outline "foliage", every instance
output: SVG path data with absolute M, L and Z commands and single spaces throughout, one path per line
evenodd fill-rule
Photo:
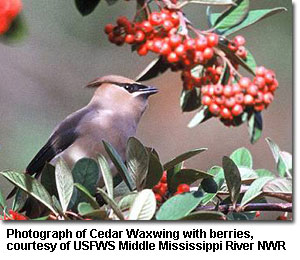
M 79 160 L 71 171 L 62 160 L 58 162 L 55 168 L 46 164 L 41 179 L 45 180 L 45 175 L 54 175 L 52 179 L 56 181 L 51 186 L 45 185 L 28 175 L 11 171 L 0 172 L 0 174 L 31 197 L 36 199 L 49 209 L 39 216 L 41 220 L 50 219 L 127 220 L 148 220 L 152 219 L 161 220 L 224 220 L 251 219 L 255 217 L 254 211 L 263 210 L 273 204 L 267 202 L 266 197 L 273 197 L 285 201 L 288 206 L 292 199 L 292 183 L 291 168 L 283 174 L 281 168 L 277 167 L 278 173 L 273 173 L 264 169 L 254 170 L 251 152 L 245 148 L 240 148 L 234 151 L 229 157 L 224 156 L 222 166 L 213 166 L 207 172 L 183 167 L 183 161 L 197 155 L 206 150 L 202 148 L 186 152 L 165 163 L 161 163 L 157 152 L 152 148 L 147 148 L 138 139 L 131 137 L 127 143 L 127 159 L 130 163 L 122 166 L 122 170 L 127 172 L 132 180 L 127 182 L 134 180 L 134 187 L 132 191 L 128 188 L 119 190 L 117 197 L 115 192 L 118 188 L 114 183 L 107 160 L 103 155 L 99 155 L 98 162 L 87 158 Z M 99 169 L 101 170 L 105 185 L 104 187 L 96 189 Z M 0 206 L 7 216 L 11 216 L 7 212 L 7 204 L 0 192 Z M 291 156 L 287 153 L 279 150 L 278 146 L 272 142 L 271 150 L 277 154 L 285 154 L 285 158 Z M 114 152 L 109 155 L 115 165 L 119 164 L 118 159 L 119 155 Z M 157 188 L 159 182 L 164 183 L 167 189 L 162 195 L 161 190 Z M 185 187 L 181 185 L 192 185 L 187 191 L 179 192 L 179 187 Z M 284 206 L 281 211 L 290 211 L 291 207 Z M 88 173 L 90 178 L 80 178 Z M 99 202 L 99 196 L 103 199 L 104 203 Z M 148 179 L 158 180 L 152 182 Z M 275 161 L 278 166 L 277 156 Z M 285 159 L 285 165 L 289 165 Z M 162 198 L 158 201 L 158 195 Z M 267 139 L 268 144 L 272 141 Z M 110 144 L 105 144 L 112 148 Z M 20 212 L 20 208 L 15 210 Z M 247 207 L 251 209 L 250 213 Z

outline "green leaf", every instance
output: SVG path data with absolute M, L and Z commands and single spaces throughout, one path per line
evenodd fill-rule
M 202 198 L 201 202 L 201 206 L 205 206 L 206 205 L 210 202 L 215 198 L 217 194 L 215 193 L 206 193 Z
M 195 115 L 189 123 L 188 126 L 190 128 L 192 128 L 206 121 L 212 117 L 212 115 L 209 111 L 206 106 L 204 106 L 200 108 L 200 109 Z
M 105 141 L 103 141 L 104 147 L 107 153 L 124 181 L 130 190 L 131 191 L 135 190 L 134 189 L 134 182 L 130 173 L 127 169 L 120 156 L 115 149 L 111 144 Z
M 243 206 L 250 202 L 262 194 L 262 189 L 266 183 L 273 179 L 273 177 L 263 177 L 259 178 L 252 183 L 249 188 L 245 193 L 241 202 L 241 206 Z
M 6 205 L 6 201 L 0 189 L 0 208 L 2 208 L 6 207 L 7 203 Z
M 292 179 L 284 178 L 275 178 L 266 183 L 262 189 L 263 192 L 272 193 L 279 193 L 292 194 Z
M 235 205 L 238 199 L 240 193 L 241 183 L 241 177 L 237 166 L 234 162 L 233 160 L 228 157 L 224 156 L 222 162 L 226 182 L 229 192 L 232 203 Z
M 227 214 L 227 220 L 232 221 L 244 221 L 242 220 L 246 221 L 253 220 L 255 217 L 256 213 L 254 212 L 229 212 L 231 213 Z
M 283 158 L 281 154 L 280 147 L 269 138 L 266 138 L 266 140 L 271 150 L 276 163 L 277 168 L 277 172 L 278 172 L 280 177 L 284 177 L 286 176 L 291 177 L 291 175 L 288 169 L 288 166 L 286 162 Z
M 64 213 L 60 202 L 59 201 L 56 196 L 52 195 L 52 199 L 54 207 L 58 212 L 60 215 L 64 215 Z
M 95 199 L 84 186 L 78 183 L 74 183 L 74 187 L 76 187 L 81 193 L 82 194 L 83 194 L 86 199 L 86 200 L 94 209 L 98 209 L 99 207 L 99 206 Z
M 258 169 L 254 171 L 257 173 L 258 177 L 268 177 L 266 176 L 270 177 L 274 177 L 274 175 L 271 171 L 264 169 Z
M 12 210 L 16 211 L 20 211 L 23 207 L 24 206 L 26 201 L 28 197 L 28 195 L 21 189 L 17 189 L 16 195 L 15 195 L 12 206 Z
M 55 171 L 55 167 L 53 165 L 46 163 L 41 173 L 41 183 L 46 189 L 51 196 L 54 195 L 57 197 L 58 197 L 58 193 L 56 185 Z
M 88 213 L 81 215 L 84 217 L 92 218 L 94 220 L 106 220 L 107 218 L 107 213 L 106 211 L 101 209 L 96 209 L 98 210 L 94 210 L 87 212 Z
M 81 15 L 85 16 L 91 14 L 100 2 L 100 0 L 75 0 L 75 3 L 76 7 L 81 14 Z
M 6 43 L 10 44 L 18 42 L 24 39 L 24 38 L 28 33 L 28 28 L 27 28 L 23 14 L 22 13 L 15 18 L 10 26 L 9 30 L 4 34 L 2 35 L 0 35 L 0 40 L 1 40 Z
M 113 180 L 109 165 L 106 159 L 103 155 L 99 155 L 98 160 L 101 171 L 104 181 L 108 196 L 112 199 L 113 199 Z
M 92 159 L 88 158 L 83 158 L 79 160 L 78 160 L 74 166 L 72 170 L 72 174 L 73 176 L 74 182 L 79 183 L 85 187 L 93 196 L 96 192 L 96 188 L 99 176 L 99 168 L 96 161 Z
M 53 203 L 51 197 L 47 191 L 36 179 L 31 176 L 27 174 L 19 173 L 10 171 L 6 171 L 4 172 L 0 172 L 1 175 L 3 176 L 9 181 L 26 192 L 27 193 L 39 201 L 52 211 L 53 213 L 57 215 L 57 211 L 53 208 Z
M 120 209 L 117 204 L 116 204 L 114 200 L 113 200 L 108 196 L 106 192 L 99 188 L 97 188 L 98 193 L 100 193 L 100 194 L 107 203 L 109 205 L 116 215 L 120 220 L 124 220 L 124 217 Z
M 288 170 L 292 170 L 293 169 L 293 165 L 292 156 L 290 153 L 284 151 L 280 151 L 279 153 L 285 164 Z
M 78 213 L 81 215 L 85 215 L 85 214 L 90 212 L 94 210 L 94 209 L 90 204 L 85 202 L 82 202 L 78 204 Z
M 258 178 L 258 176 L 256 172 L 255 170 L 254 172 L 254 170 L 247 167 L 238 167 L 241 177 L 241 180 L 243 184 L 249 184 L 253 182 L 254 180 Z
M 217 29 L 222 30 L 227 29 L 240 23 L 246 17 L 249 10 L 249 0 L 236 0 L 236 5 L 229 8 L 222 13 L 218 18 L 214 24 L 214 28 Z
M 164 170 L 168 170 L 172 168 L 176 165 L 190 158 L 195 156 L 196 155 L 207 150 L 207 148 L 200 148 L 198 149 L 192 150 L 184 153 L 176 157 L 170 161 L 164 164 Z
M 62 159 L 57 162 L 55 172 L 56 184 L 60 202 L 62 207 L 64 213 L 68 208 L 68 206 L 72 196 L 73 190 L 73 177 L 71 171 Z
M 123 180 L 122 182 L 115 186 L 113 192 L 114 192 L 114 196 L 113 196 L 114 198 L 124 196 L 130 194 L 131 191 L 130 191 L 128 187 Z
M 179 184 L 187 184 L 189 185 L 200 179 L 208 178 L 214 176 L 210 174 L 209 173 L 193 169 L 182 169 L 176 173 L 172 176 L 170 184 L 169 189 L 171 192 L 175 192 Z
M 247 167 L 251 169 L 253 165 L 252 155 L 251 154 L 248 149 L 247 149 L 243 147 L 236 150 L 230 155 L 230 160 L 231 158 L 238 167 L 243 166 Z
M 200 204 L 203 197 L 203 193 L 200 191 L 196 191 L 198 192 L 189 192 L 177 195 L 170 198 L 164 203 L 162 205 L 156 214 L 156 219 L 159 220 L 177 220 L 182 218 L 186 216 L 191 212 Z
M 208 173 L 213 175 L 215 177 L 205 179 L 201 182 L 201 186 L 204 191 L 208 193 L 214 193 L 218 192 L 223 185 L 225 180 L 223 168 L 218 166 L 213 166 L 212 168 L 208 170 Z
M 263 122 L 261 112 L 254 112 L 250 117 L 250 118 L 248 121 L 248 131 L 250 136 L 250 140 L 253 145 L 256 141 L 258 141 L 262 134 L 263 124 Z
M 183 220 L 211 220 L 209 221 L 216 220 L 225 220 L 226 218 L 226 217 L 223 213 L 219 212 L 207 211 L 197 211 L 199 212 L 194 212 L 180 219 Z
M 121 211 L 129 209 L 132 205 L 134 201 L 138 194 L 139 193 L 133 193 L 129 194 L 123 197 L 118 203 L 118 207 L 119 207 Z
M 163 172 L 163 167 L 158 159 L 153 152 L 150 152 L 149 155 L 150 156 L 149 160 L 149 164 L 148 171 L 145 182 L 145 188 L 149 188 L 150 189 L 154 187 L 160 180 L 162 176 Z
M 201 96 L 200 89 L 198 88 L 194 88 L 191 90 L 187 90 L 183 89 L 181 94 L 180 101 L 180 105 L 183 112 L 190 112 L 200 107 L 201 105 L 201 101 L 200 94 Z
M 147 66 L 136 78 L 135 81 L 144 81 L 149 80 L 158 76 L 163 73 L 169 68 L 169 64 L 166 62 L 164 60 L 162 56 L 159 56 L 159 57 L 155 59 L 149 64 Z
M 278 8 L 271 9 L 267 9 L 253 10 L 249 12 L 247 16 L 242 22 L 237 25 L 226 30 L 222 34 L 226 35 L 227 36 L 241 30 L 246 28 L 266 18 L 281 12 L 283 11 L 287 11 L 287 9 L 282 7 L 276 7 Z M 216 16 L 215 20 L 221 14 L 212 14 Z
M 143 189 L 143 184 L 146 177 L 148 171 L 149 159 L 149 155 L 146 149 L 141 142 L 137 139 L 133 137 L 130 137 L 127 144 L 126 151 L 126 160 L 127 166 L 136 184 L 137 189 L 138 191 Z
M 254 72 L 257 66 L 255 59 L 251 52 L 248 50 L 247 51 L 247 56 L 245 61 L 248 66 L 249 66 Z
M 134 201 L 130 209 L 129 214 L 128 220 L 148 220 L 152 219 L 153 215 L 155 214 L 156 206 L 156 201 L 155 196 L 152 190 L 150 189 L 145 189 L 141 191 L 140 191 Z

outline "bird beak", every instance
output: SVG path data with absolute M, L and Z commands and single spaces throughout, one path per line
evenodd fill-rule
M 148 86 L 146 87 L 148 88 L 143 88 L 139 90 L 138 89 L 138 93 L 141 95 L 144 95 L 149 96 L 157 93 L 158 91 L 158 89 L 154 87 Z

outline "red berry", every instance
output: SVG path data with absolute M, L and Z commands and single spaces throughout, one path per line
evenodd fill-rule
M 284 215 L 281 215 L 277 217 L 277 220 L 281 220 L 286 221 L 287 219 L 288 218 Z
M 153 29 L 153 28 L 150 22 L 148 21 L 143 21 L 141 25 L 141 27 L 145 33 L 150 33 Z
M 228 97 L 230 98 L 226 98 L 225 101 L 225 106 L 229 108 L 233 107 L 236 103 L 235 98 L 233 97 Z
M 228 47 L 232 52 L 236 52 L 238 48 L 238 47 L 235 43 L 231 42 L 229 42 Z
M 252 84 L 247 88 L 247 93 L 255 97 L 257 95 L 258 91 L 258 87 L 256 85 Z
M 225 97 L 231 97 L 233 95 L 233 91 L 231 86 L 230 85 L 226 85 L 223 90 L 223 93 Z
M 261 215 L 260 211 L 256 211 L 255 217 L 259 217 Z
M 220 108 L 217 104 L 213 103 L 209 106 L 209 110 L 213 115 L 218 116 L 220 112 Z
M 174 27 L 173 23 L 169 20 L 164 20 L 163 22 L 163 26 L 164 30 L 168 32 L 169 31 Z
M 247 77 L 243 77 L 239 80 L 239 84 L 242 89 L 246 89 L 250 86 L 251 82 L 251 80 Z
M 22 3 L 21 0 L 12 0 L 8 1 L 9 3 L 9 8 L 6 12 L 6 15 L 8 19 L 12 19 L 16 17 L 21 11 L 22 7 Z
M 162 183 L 160 182 L 151 189 L 156 193 L 158 193 L 160 189 Z
M 176 34 L 172 35 L 169 37 L 170 42 L 170 46 L 173 48 L 175 48 L 181 43 L 182 39 L 182 37 L 180 35 Z
M 254 82 L 258 87 L 259 89 L 263 89 L 265 87 L 266 83 L 265 78 L 260 76 L 258 76 L 254 78 Z
M 235 94 L 239 94 L 241 92 L 241 88 L 239 84 L 233 84 L 232 87 L 232 92 Z
M 135 40 L 136 42 L 140 42 L 144 41 L 145 37 L 145 33 L 143 31 L 139 30 L 135 33 Z
M 235 43 L 237 47 L 244 46 L 246 42 L 245 38 L 243 36 L 239 35 L 234 38 L 234 43 Z
M 253 105 L 254 103 L 254 99 L 252 95 L 247 94 L 246 96 L 245 94 L 244 100 L 244 104 L 247 105 Z
M 196 45 L 195 44 L 195 40 L 193 39 L 186 39 L 184 43 L 185 49 L 188 50 L 194 50 Z
M 259 76 L 264 77 L 266 72 L 266 71 L 265 67 L 261 66 L 258 67 L 257 66 L 255 72 L 257 76 Z
M 158 38 L 154 40 L 153 43 L 153 51 L 157 53 L 160 53 L 162 48 L 163 42 L 161 39 Z
M 164 183 L 168 182 L 167 181 L 167 173 L 168 172 L 164 171 L 160 181 Z
M 156 201 L 161 202 L 163 201 L 161 200 L 163 200 L 161 195 L 156 193 L 155 196 Z
M 203 51 L 207 48 L 207 43 L 208 45 L 206 37 L 202 36 L 198 37 L 195 41 L 195 44 L 196 50 Z
M 134 35 L 130 34 L 127 34 L 125 37 L 125 42 L 129 44 L 131 44 L 135 42 L 135 38 Z
M 147 55 L 148 51 L 146 44 L 144 44 L 140 46 L 139 47 L 137 51 L 137 52 L 140 56 L 144 56 Z
M 221 111 L 220 114 L 222 118 L 227 119 L 231 118 L 232 115 L 231 114 L 230 110 L 228 108 L 224 107 Z
M 265 108 L 263 104 L 259 105 L 255 105 L 254 108 L 255 110 L 259 112 L 263 110 Z
M 218 45 L 219 39 L 218 35 L 213 33 L 211 35 L 210 33 L 207 37 L 207 45 L 210 47 L 214 47 Z
M 208 47 L 204 50 L 203 55 L 204 59 L 209 60 L 214 56 L 214 50 L 211 48 Z
M 275 78 L 273 84 L 269 86 L 269 90 L 272 92 L 273 92 L 277 89 L 278 85 L 278 82 Z
M 271 71 L 267 71 L 265 74 L 265 77 L 264 77 L 267 84 L 273 84 L 275 77 L 274 73 L 270 72 Z
M 179 186 L 178 184 L 177 191 L 177 192 L 184 193 L 185 192 L 189 192 L 190 190 L 190 186 L 186 184 L 180 184 Z
M 196 64 L 200 63 L 198 64 L 202 64 L 204 60 L 204 56 L 202 51 L 195 51 L 194 61 Z
M 166 56 L 170 54 L 172 50 L 169 44 L 165 42 L 163 43 L 162 44 L 160 52 L 161 54 Z
M 207 97 L 206 95 L 202 97 L 202 104 L 208 106 L 212 103 L 212 99 L 208 96 Z
M 180 21 L 179 16 L 176 12 L 172 12 L 170 16 L 171 22 L 175 25 L 173 26 L 178 26 L 179 24 L 179 19 Z
M 175 63 L 179 61 L 179 58 L 175 52 L 171 52 L 167 57 L 168 62 L 171 63 Z
M 215 103 L 220 106 L 224 104 L 225 102 L 225 97 L 223 96 L 219 96 L 221 97 L 216 97 L 215 99 Z
M 231 111 L 233 115 L 234 116 L 238 116 L 243 112 L 243 108 L 240 104 L 236 104 L 232 109 Z
M 117 24 L 122 27 L 128 24 L 129 22 L 127 18 L 127 17 L 124 16 L 120 16 L 117 20 Z
M 269 93 L 265 93 L 267 94 L 264 94 L 264 103 L 268 105 L 272 103 L 274 98 L 273 94 Z
M 161 24 L 162 22 L 161 14 L 157 12 L 153 12 L 152 14 L 151 12 L 149 19 L 150 23 L 154 26 L 157 26 Z
M 214 86 L 214 91 L 215 95 L 222 95 L 223 91 L 223 85 L 222 84 L 218 84 Z
M 176 53 L 178 57 L 180 57 L 184 56 L 186 52 L 185 48 L 183 44 L 181 44 L 177 46 L 175 50 L 175 54 Z
M 239 93 L 235 95 L 235 100 L 237 104 L 243 104 L 244 102 L 244 94 L 243 93 Z
M 112 32 L 114 28 L 114 25 L 112 24 L 108 24 L 106 25 L 104 30 L 106 34 L 108 34 Z
M 244 46 L 240 46 L 237 51 L 236 53 L 240 58 L 245 59 L 246 59 L 248 54 L 246 48 Z

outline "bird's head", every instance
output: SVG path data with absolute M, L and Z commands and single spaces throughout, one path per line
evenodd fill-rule
M 109 109 L 116 109 L 125 111 L 130 110 L 143 113 L 147 106 L 149 96 L 158 92 L 158 89 L 150 86 L 144 85 L 140 83 L 122 76 L 112 75 L 108 75 L 96 79 L 88 84 L 86 88 L 96 88 L 95 93 L 91 101 Z

